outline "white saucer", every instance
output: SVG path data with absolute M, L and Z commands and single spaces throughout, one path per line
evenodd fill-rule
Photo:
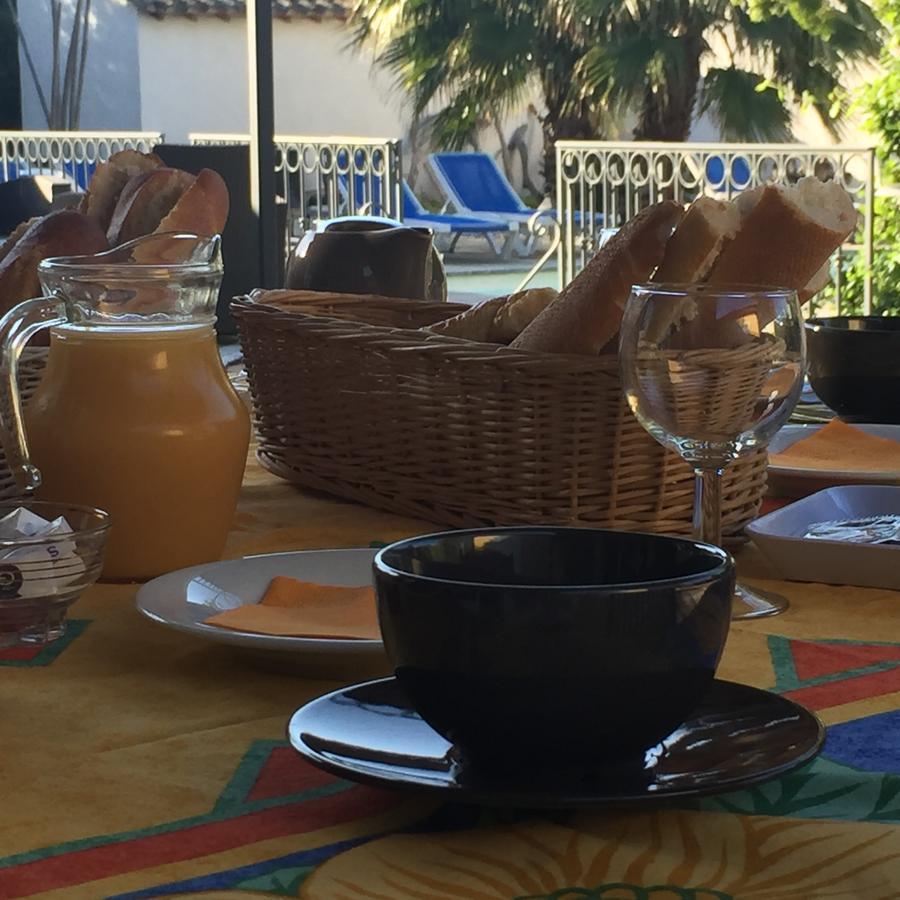
M 769 486 L 773 494 L 791 497 L 804 495 L 833 486 L 851 484 L 871 484 L 900 485 L 900 471 L 853 471 L 842 469 L 812 469 L 772 463 L 771 456 L 785 450 L 798 441 L 813 434 L 825 426 L 821 424 L 789 424 L 782 428 L 771 441 L 769 447 L 770 462 L 768 466 Z M 868 434 L 900 441 L 900 425 L 888 424 L 854 424 L 853 426 Z
M 166 574 L 147 583 L 138 590 L 136 605 L 141 613 L 164 626 L 208 640 L 244 649 L 282 657 L 283 663 L 288 653 L 298 669 L 319 670 L 325 662 L 333 675 L 358 670 L 368 665 L 382 666 L 385 660 L 382 641 L 274 636 L 221 628 L 203 624 L 203 620 L 221 610 L 258 602 L 273 578 L 280 575 L 310 582 L 342 586 L 372 585 L 372 563 L 376 550 L 366 548 L 291 552 L 254 556 L 201 565 Z

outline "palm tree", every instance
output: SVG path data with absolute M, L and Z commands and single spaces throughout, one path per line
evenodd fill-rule
M 752 0 L 748 4 L 723 0 L 631 0 L 625 4 L 608 0 L 581 0 L 581 9 L 604 22 L 604 40 L 591 45 L 581 60 L 577 79 L 597 90 L 618 110 L 629 108 L 639 111 L 635 140 L 687 140 L 694 112 L 709 112 L 727 140 L 781 140 L 790 138 L 790 103 L 795 100 L 810 104 L 831 132 L 837 133 L 847 100 L 839 82 L 846 67 L 878 54 L 881 25 L 869 5 L 861 0 L 846 0 L 840 7 L 829 0 Z M 710 65 L 724 58 L 725 65 Z
M 759 0 L 741 3 L 723 0 L 359 0 L 353 16 L 356 44 L 374 44 L 378 63 L 394 73 L 401 88 L 410 96 L 414 117 L 439 104 L 443 107 L 431 121 L 435 142 L 452 149 L 465 145 L 478 125 L 502 114 L 538 85 L 544 102 L 545 174 L 556 138 L 604 136 L 626 110 L 638 113 L 634 139 L 686 140 L 694 116 L 708 111 L 728 140 L 786 139 L 790 133 L 790 103 L 808 102 L 832 131 L 836 131 L 846 104 L 839 85 L 845 68 L 878 53 L 880 24 L 865 0 Z
M 538 85 L 547 111 L 542 120 L 547 148 L 559 137 L 592 137 L 603 129 L 604 118 L 598 105 L 590 103 L 590 96 L 572 90 L 572 74 L 585 50 L 574 33 L 555 17 L 566 4 L 555 2 L 526 2 L 511 0 L 358 0 L 352 19 L 355 25 L 355 43 L 375 45 L 378 63 L 395 74 L 400 87 L 409 96 L 414 120 L 421 120 L 436 103 L 442 107 L 427 120 L 433 141 L 454 150 L 471 143 L 479 126 L 499 118 Z

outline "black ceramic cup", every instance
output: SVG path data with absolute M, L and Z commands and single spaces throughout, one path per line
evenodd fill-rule
M 900 423 L 900 317 L 862 316 L 856 317 L 813 318 L 807 321 L 807 337 L 809 380 L 818 397 L 846 421 L 874 423 Z
M 422 718 L 469 757 L 508 764 L 553 764 L 629 758 L 654 746 L 687 718 L 713 680 L 729 628 L 734 577 L 734 561 L 721 549 L 689 540 L 644 534 L 559 527 L 514 527 L 448 532 L 404 540 L 380 550 L 374 561 L 379 618 L 386 651 L 401 685 Z

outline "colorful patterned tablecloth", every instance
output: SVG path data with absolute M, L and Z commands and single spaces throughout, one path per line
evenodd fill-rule
M 285 724 L 293 709 L 338 684 L 271 669 L 237 651 L 167 630 L 135 612 L 135 585 L 96 585 L 76 604 L 66 638 L 38 652 L 0 651 L 0 898 L 284 897 L 332 900 L 354 898 L 426 900 L 524 898 L 657 900 L 727 898 L 900 898 L 900 593 L 774 581 L 752 549 L 737 554 L 743 578 L 789 595 L 792 609 L 785 615 L 732 628 L 720 675 L 780 692 L 815 710 L 829 727 L 824 756 L 790 776 L 744 791 L 642 812 L 606 811 L 546 814 L 445 805 L 420 797 L 359 786 L 316 770 L 295 755 L 284 741 Z M 252 465 L 227 553 L 230 557 L 275 550 L 362 546 L 429 530 L 434 526 L 296 490 Z M 347 681 L 361 680 L 377 672 L 347 672 Z

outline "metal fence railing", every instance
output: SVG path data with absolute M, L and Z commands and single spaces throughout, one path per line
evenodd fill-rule
M 616 228 L 642 207 L 667 197 L 686 203 L 703 194 L 727 199 L 740 192 L 764 183 L 791 184 L 806 175 L 838 179 L 850 193 L 861 215 L 858 231 L 836 252 L 833 268 L 834 298 L 839 311 L 841 302 L 841 275 L 847 254 L 862 253 L 869 274 L 874 252 L 873 200 L 875 183 L 875 152 L 873 148 L 840 146 L 816 147 L 797 144 L 754 144 L 560 141 L 556 143 L 557 180 L 556 199 L 561 234 L 557 252 L 560 286 L 570 281 L 598 248 L 602 228 Z M 872 303 L 871 275 L 867 274 L 864 284 L 864 311 L 871 312 Z
M 832 298 L 840 311 L 843 266 L 851 254 L 862 254 L 866 272 L 863 285 L 863 311 L 872 311 L 871 267 L 875 248 L 874 194 L 876 161 L 874 148 L 842 146 L 819 147 L 796 144 L 753 144 L 562 141 L 556 143 L 556 218 L 543 216 L 546 234 L 553 232 L 549 249 L 526 277 L 527 282 L 547 259 L 557 256 L 560 287 L 572 279 L 597 249 L 603 228 L 616 228 L 645 205 L 666 197 L 687 203 L 702 194 L 726 198 L 763 183 L 792 183 L 807 174 L 838 179 L 850 193 L 860 212 L 860 228 L 834 255 Z M 318 220 L 339 216 L 372 214 L 402 219 L 402 161 L 400 139 L 323 136 L 275 135 L 277 191 L 287 206 L 285 243 L 288 247 Z M 147 152 L 165 140 L 161 132 L 88 132 L 0 131 L 0 182 L 31 174 L 47 174 L 69 181 L 77 191 L 85 189 L 97 164 L 121 149 L 132 148 Z M 192 144 L 238 144 L 250 141 L 245 134 L 194 133 L 189 138 Z
M 85 190 L 97 165 L 107 159 L 114 153 L 124 149 L 136 149 L 147 153 L 164 140 L 164 134 L 157 132 L 100 132 L 0 131 L 0 181 L 8 181 L 19 177 L 42 174 L 69 181 L 76 190 Z
M 402 178 L 401 141 L 396 139 L 322 136 L 275 135 L 276 177 L 279 197 L 287 203 L 288 241 L 295 240 L 316 221 L 343 215 L 377 215 L 399 219 L 402 211 Z M 188 140 L 195 145 L 238 144 L 250 142 L 248 135 L 236 134 L 191 133 Z

